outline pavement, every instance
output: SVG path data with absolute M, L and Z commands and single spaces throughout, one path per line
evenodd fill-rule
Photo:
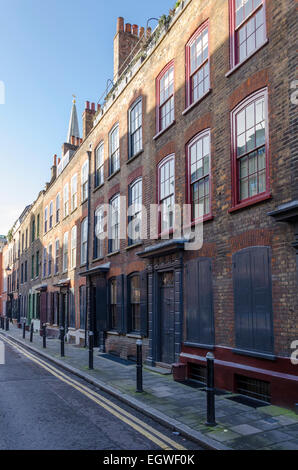
M 268 405 L 255 408 L 232 400 L 237 394 L 227 393 L 217 394 L 215 400 L 216 417 L 217 427 L 206 426 L 206 392 L 200 389 L 174 381 L 171 375 L 160 374 L 144 367 L 143 372 L 143 383 L 144 393 L 136 393 L 136 365 L 125 362 L 121 363 L 110 358 L 104 357 L 94 349 L 94 370 L 88 370 L 88 349 L 65 343 L 65 358 L 60 357 L 60 342 L 56 339 L 47 339 L 47 348 L 43 349 L 40 335 L 34 334 L 33 344 L 29 342 L 29 335 L 27 331 L 25 340 L 22 339 L 22 330 L 11 325 L 8 332 L 0 330 L 0 334 L 6 335 L 52 362 L 111 395 L 170 429 L 208 449 L 225 450 L 298 450 L 298 415 L 293 411 L 272 405 Z

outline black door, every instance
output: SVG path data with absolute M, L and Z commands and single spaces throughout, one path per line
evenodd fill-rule
M 161 341 L 160 346 L 160 359 L 162 363 L 172 364 L 175 358 L 174 353 L 175 318 L 174 285 L 174 272 L 165 272 L 160 275 L 160 338 Z

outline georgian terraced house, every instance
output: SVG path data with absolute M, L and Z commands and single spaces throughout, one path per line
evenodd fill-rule
M 61 158 L 54 157 L 50 181 L 32 205 L 26 208 L 12 232 L 4 251 L 4 291 L 2 295 L 4 313 L 19 322 L 25 316 L 28 322 L 47 322 L 49 335 L 58 335 L 59 325 L 66 323 L 68 341 L 84 345 L 88 339 L 88 331 L 94 331 L 95 345 L 124 358 L 134 358 L 136 338 L 142 337 L 147 365 L 168 367 L 179 362 L 186 377 L 204 381 L 207 351 L 214 352 L 216 387 L 250 395 L 277 404 L 293 407 L 298 398 L 298 366 L 290 362 L 292 342 L 298 339 L 298 296 L 297 292 L 298 252 L 298 184 L 296 135 L 294 131 L 296 109 L 291 100 L 291 84 L 295 77 L 296 6 L 294 0 L 183 0 L 167 16 L 162 17 L 155 31 L 128 24 L 118 17 L 114 46 L 114 81 L 103 102 L 97 105 L 87 102 L 82 118 L 83 134 L 80 138 L 75 102 L 72 109 L 67 142 L 63 144 Z M 200 249 L 186 250 L 186 240 L 173 237 L 176 219 L 168 208 L 174 205 L 190 204 L 192 229 L 203 219 L 203 244 Z M 149 217 L 151 204 L 159 205 L 156 236 L 152 238 Z M 133 221 L 136 237 L 128 236 L 126 228 Z M 108 238 L 99 237 L 107 229 Z M 166 230 L 170 233 L 168 239 L 162 236 Z M 139 209 L 142 203 L 147 213 Z

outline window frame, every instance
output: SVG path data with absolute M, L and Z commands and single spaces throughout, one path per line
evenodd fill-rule
M 86 217 L 82 220 L 81 225 L 81 265 L 85 265 L 87 263 L 87 259 L 88 253 L 87 254 L 88 235 L 88 217 Z M 85 229 L 86 231 L 86 238 L 83 238 L 83 236 Z M 86 224 L 86 228 L 85 226 Z
M 109 293 L 108 291 L 108 298 L 109 306 L 108 304 L 109 316 L 109 329 L 113 331 L 116 331 L 118 326 L 117 321 L 117 314 L 118 316 L 117 307 L 117 277 L 113 277 L 108 280 Z M 111 290 L 112 283 L 115 283 L 116 298 L 116 302 L 112 304 L 111 299 L 112 299 Z M 115 325 L 113 325 L 113 321 L 112 306 L 113 305 L 115 310 L 114 315 L 116 319 Z
M 232 110 L 230 115 L 231 125 L 231 147 L 232 177 L 232 205 L 230 212 L 253 204 L 262 201 L 271 197 L 270 182 L 270 170 L 269 147 L 269 132 L 268 109 L 268 88 L 266 87 L 251 94 L 245 98 Z M 238 157 L 237 156 L 237 131 L 236 120 L 237 114 L 254 102 L 262 97 L 264 98 L 265 131 L 265 153 L 266 175 L 265 179 L 266 185 L 266 190 L 253 196 L 240 200 L 239 193 Z M 249 153 L 253 152 L 253 148 Z
M 128 280 L 128 285 L 129 293 L 128 291 L 129 305 L 128 304 L 129 311 L 129 319 L 128 332 L 132 334 L 141 334 L 142 327 L 141 326 L 141 277 L 139 272 L 134 272 L 129 275 Z M 140 295 L 139 302 L 134 304 L 132 302 L 131 294 L 132 284 L 132 279 L 134 278 L 138 278 L 139 282 L 139 287 Z M 139 329 L 133 328 L 133 310 L 132 305 L 135 305 L 135 304 L 139 306 Z
M 253 9 L 253 10 L 244 21 L 242 21 L 236 28 L 236 0 L 229 0 L 229 7 L 230 41 L 230 69 L 232 70 L 236 68 L 244 63 L 260 49 L 268 41 L 267 30 L 266 0 L 261 0 L 262 2 L 260 5 Z M 242 26 L 250 20 L 257 12 L 257 11 L 262 8 L 264 9 L 264 36 L 262 44 L 255 49 L 247 56 L 241 61 L 237 59 L 237 52 L 238 48 L 237 41 L 237 35 L 236 31 Z
M 60 193 L 57 193 L 55 201 L 56 207 L 56 224 L 60 222 L 60 212 L 61 200 Z
M 93 259 L 95 259 L 102 258 L 104 254 L 104 240 L 102 239 L 98 239 L 96 232 L 97 223 L 97 219 L 98 215 L 97 214 L 102 212 L 103 225 L 102 230 L 100 233 L 104 233 L 104 225 L 105 217 L 104 213 L 105 213 L 103 204 L 99 204 L 94 212 L 94 240 Z
M 97 146 L 95 150 L 95 189 L 103 184 L 104 184 L 104 141 L 102 140 Z M 102 162 L 99 166 L 98 163 L 98 152 L 101 148 L 102 152 Z M 98 178 L 99 172 L 100 171 L 101 172 L 102 170 L 102 181 L 99 181 L 99 176 Z
M 52 272 L 52 252 L 53 246 L 52 248 L 52 244 L 53 243 L 49 244 L 48 249 L 48 265 L 47 276 L 51 276 Z
M 53 201 L 51 201 L 49 205 L 49 231 L 53 226 Z
M 129 209 L 132 205 L 132 190 L 135 185 L 140 184 L 141 184 L 141 206 L 142 206 L 143 202 L 143 180 L 142 176 L 135 178 L 129 185 L 128 188 L 128 207 Z M 140 215 L 140 238 L 138 239 L 131 239 L 128 233 L 128 246 L 131 246 L 142 241 L 142 207 L 141 208 L 141 210 L 137 212 L 137 215 Z M 134 215 L 128 215 L 128 226 L 132 221 L 132 220 L 137 218 L 135 213 Z
M 120 249 L 120 200 L 120 193 L 118 193 L 111 197 L 109 201 L 109 205 L 108 226 L 108 242 L 109 254 L 111 253 L 118 252 Z M 113 216 L 112 207 L 112 203 L 116 200 L 114 199 L 119 199 L 118 206 L 118 213 L 117 224 L 113 225 L 112 224 L 112 214 Z M 118 238 L 116 239 L 110 238 L 111 233 L 114 226 L 118 225 Z M 115 247 L 114 244 L 117 239 L 117 243 Z
M 195 225 L 198 222 L 208 220 L 213 217 L 212 210 L 212 186 L 213 188 L 212 181 L 212 151 L 211 134 L 211 130 L 212 129 L 208 128 L 203 130 L 197 134 L 187 143 L 186 150 L 187 177 L 187 203 L 191 205 L 191 225 Z M 192 204 L 193 206 L 192 196 L 191 185 L 192 187 L 191 178 L 191 159 L 190 150 L 192 145 L 198 141 L 202 139 L 208 135 L 209 137 L 210 148 L 209 151 L 209 212 L 203 215 L 203 217 L 193 218 L 192 213 Z M 204 175 L 201 179 L 205 179 Z
M 77 207 L 77 173 L 76 173 L 72 176 L 71 181 L 71 212 L 73 212 Z
M 167 198 L 163 198 L 161 201 L 161 176 L 160 178 L 161 169 L 165 164 L 172 160 L 174 161 L 174 176 L 173 174 L 174 182 L 174 189 L 173 193 L 174 199 L 174 206 L 175 204 L 176 189 L 175 178 L 175 153 L 172 153 L 163 158 L 158 164 L 157 167 L 157 189 L 158 211 L 158 233 L 160 238 L 163 234 L 169 233 L 169 234 L 173 233 L 175 225 L 175 214 L 174 212 L 173 221 L 173 226 L 166 230 L 162 230 L 162 226 L 161 222 L 162 212 L 161 210 L 162 204 L 160 203 L 171 196 L 167 196 Z
M 89 183 L 89 161 L 87 158 L 83 164 L 81 170 L 81 203 L 83 203 L 88 199 L 89 195 L 89 187 L 88 189 Z M 86 174 L 84 177 L 84 173 L 86 170 Z
M 47 222 L 48 224 L 48 206 L 46 206 L 44 212 L 44 233 L 47 233 L 48 229 Z M 28 242 L 27 232 L 26 234 L 26 249 L 27 247 L 27 240 Z
M 128 160 L 132 159 L 134 157 L 140 153 L 143 149 L 143 97 L 139 96 L 132 104 L 129 109 L 128 114 L 128 127 L 129 131 L 128 148 Z M 140 105 L 141 109 L 141 124 L 132 134 L 132 113 L 135 108 Z M 140 136 L 141 134 L 140 143 L 140 147 L 138 151 L 133 152 L 132 138 L 140 129 Z
M 54 275 L 57 275 L 59 272 L 59 265 L 60 247 L 60 243 L 59 239 L 56 239 L 55 242 L 55 262 L 54 271 Z M 57 248 L 58 246 L 58 250 Z
M 63 188 L 63 212 L 64 218 L 68 216 L 69 214 L 69 185 L 70 184 L 66 183 Z
M 209 19 L 208 19 L 202 23 L 192 35 L 188 41 L 185 47 L 186 67 L 186 109 L 189 107 L 194 105 L 199 102 L 208 94 L 211 89 L 211 83 L 210 52 L 210 26 Z M 192 44 L 194 43 L 199 36 L 203 33 L 206 28 L 208 31 L 208 56 L 196 70 L 191 74 L 191 56 L 190 52 Z M 209 65 L 209 88 L 203 93 L 201 97 L 197 98 L 196 100 L 192 99 L 192 90 L 191 81 L 194 74 L 204 67 L 207 62 Z
M 68 231 L 64 233 L 63 238 L 63 254 L 62 267 L 62 271 L 63 273 L 68 271 L 68 266 L 69 262 L 68 255 L 69 246 L 68 248 L 69 240 L 69 233 Z
M 164 131 L 169 127 L 175 122 L 175 64 L 173 58 L 160 72 L 156 79 L 156 130 L 157 134 L 158 134 Z M 173 92 L 160 106 L 160 84 L 163 77 L 172 67 L 173 69 Z M 161 108 L 168 102 L 173 96 L 173 119 L 168 125 L 163 128 L 161 126 Z
M 77 227 L 78 226 L 74 225 L 71 230 L 71 244 L 70 265 L 71 269 L 74 269 L 76 267 L 77 249 Z
M 116 123 L 115 123 L 111 130 L 110 130 L 108 138 L 109 144 L 109 176 L 111 176 L 120 170 L 120 129 L 119 122 L 118 122 Z M 112 137 L 113 133 L 117 130 L 118 132 L 118 144 L 117 148 L 113 153 L 112 150 Z M 117 154 L 116 153 L 118 150 L 118 167 L 115 169 L 113 169 L 112 162 L 112 157 Z

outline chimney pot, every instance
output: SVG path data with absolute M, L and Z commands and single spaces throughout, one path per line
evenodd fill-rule
M 73 136 L 71 136 L 71 145 L 75 145 L 74 139 L 76 138 Z
M 146 31 L 146 36 L 148 39 L 151 35 L 152 30 L 151 27 L 148 27 Z
M 95 104 L 93 101 L 91 104 L 91 110 L 95 112 Z
M 138 29 L 139 29 L 138 25 L 134 24 L 133 26 L 132 24 L 132 31 L 134 35 L 138 36 Z
M 101 109 L 101 106 L 98 102 L 97 107 L 97 108 L 98 113 Z
M 127 33 L 131 33 L 131 24 L 129 23 L 128 22 L 125 26 L 125 32 Z
M 53 161 L 54 166 L 58 165 L 57 164 L 57 156 L 55 153 Z
M 140 27 L 139 34 L 139 35 L 141 38 L 144 34 L 144 30 L 145 32 L 144 27 Z
M 61 160 L 61 158 L 58 158 L 58 166 L 60 164 Z
M 88 101 L 86 101 L 85 105 L 85 109 L 88 110 L 90 109 L 90 102 Z
M 117 33 L 121 31 L 122 33 L 124 30 L 124 18 L 122 17 L 118 17 L 117 22 Z

